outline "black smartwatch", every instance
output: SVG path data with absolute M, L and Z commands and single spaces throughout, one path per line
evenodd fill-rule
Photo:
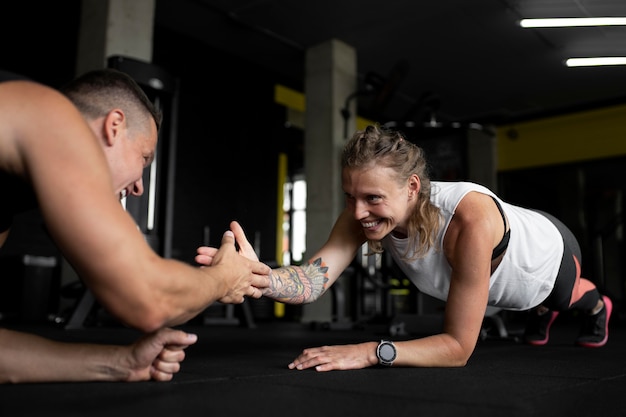
M 380 365 L 388 366 L 392 365 L 397 356 L 396 348 L 392 341 L 381 340 L 376 350 L 376 355 L 379 361 Z

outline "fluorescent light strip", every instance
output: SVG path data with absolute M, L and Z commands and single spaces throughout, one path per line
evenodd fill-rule
M 599 66 L 622 65 L 626 65 L 626 57 L 595 57 L 591 58 L 571 58 L 566 60 L 566 65 L 569 67 L 592 66 Z
M 626 25 L 626 17 L 599 17 L 597 18 L 553 18 L 531 19 L 522 19 L 520 22 L 520 26 L 527 28 L 538 28 L 561 27 L 593 26 L 605 26 Z

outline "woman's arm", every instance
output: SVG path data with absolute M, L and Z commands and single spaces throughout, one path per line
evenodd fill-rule
M 353 216 L 346 208 L 340 215 L 336 221 L 325 244 L 302 266 L 289 266 L 273 269 L 270 275 L 270 286 L 264 290 L 263 295 L 283 303 L 296 304 L 310 303 L 318 299 L 329 289 L 354 259 L 358 250 L 366 241 L 360 225 Z
M 291 304 L 299 304 L 310 303 L 316 300 L 327 291 L 353 260 L 358 250 L 365 241 L 360 224 L 354 220 L 349 211 L 345 210 L 337 220 L 326 243 L 303 266 L 287 266 L 273 269 L 270 274 L 270 285 L 262 291 L 264 296 L 280 302 Z M 240 248 L 240 253 L 252 260 L 257 260 L 257 256 L 246 237 L 244 232 L 238 222 L 232 222 L 231 227 Z M 215 249 L 210 247 L 198 247 L 195 261 L 202 265 L 212 265 Z
M 476 192 L 470 192 L 459 203 L 444 239 L 444 250 L 452 271 L 450 287 L 445 309 L 443 337 L 446 337 L 446 344 L 451 356 L 444 359 L 444 366 L 447 361 L 463 365 L 468 361 L 476 346 L 484 318 L 489 296 L 489 282 L 492 270 L 491 256 L 494 248 L 502 238 L 504 231 L 502 217 L 490 196 Z

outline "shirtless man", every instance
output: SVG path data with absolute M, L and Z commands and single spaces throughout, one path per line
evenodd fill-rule
M 138 341 L 135 347 L 142 350 L 127 349 L 123 355 L 112 355 L 101 345 L 60 348 L 49 341 L 5 329 L 0 332 L 0 382 L 60 381 L 65 380 L 113 380 L 170 379 L 184 356 L 181 349 L 195 341 L 195 336 L 164 328 L 185 323 L 216 301 L 224 303 L 242 303 L 245 297 L 259 298 L 268 285 L 270 268 L 262 263 L 247 259 L 236 252 L 232 231 L 225 232 L 217 258 L 210 267 L 195 267 L 176 260 L 162 258 L 150 248 L 131 217 L 120 204 L 120 198 L 129 195 L 139 195 L 143 192 L 142 173 L 154 157 L 160 116 L 135 82 L 125 74 L 114 70 L 102 70 L 85 74 L 66 87 L 64 95 L 53 89 L 28 80 L 0 79 L 0 189 L 12 197 L 0 202 L 0 247 L 7 239 L 12 215 L 29 207 L 30 201 L 36 201 L 52 238 L 101 305 L 126 325 L 151 334 L 149 343 Z M 139 366 L 143 372 L 133 372 Z

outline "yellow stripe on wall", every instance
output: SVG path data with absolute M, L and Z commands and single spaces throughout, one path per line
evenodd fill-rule
M 356 129 L 359 130 L 364 130 L 368 125 L 372 125 L 376 122 L 373 122 L 370 120 L 357 116 L 356 121 Z
M 297 111 L 304 112 L 306 108 L 305 101 L 305 95 L 302 93 L 276 83 L 274 91 L 274 101 L 276 103 Z M 361 130 L 370 125 L 375 123 L 363 117 L 357 116 L 356 121 L 356 129 Z
M 619 105 L 594 110 L 501 126 L 496 128 L 498 160 L 498 170 L 502 171 L 550 165 L 602 158 L 626 155 L 626 105 Z
M 274 90 L 274 101 L 278 104 L 284 105 L 286 107 L 294 109 L 304 113 L 306 107 L 305 102 L 305 95 L 297 91 L 281 85 L 277 84 Z

